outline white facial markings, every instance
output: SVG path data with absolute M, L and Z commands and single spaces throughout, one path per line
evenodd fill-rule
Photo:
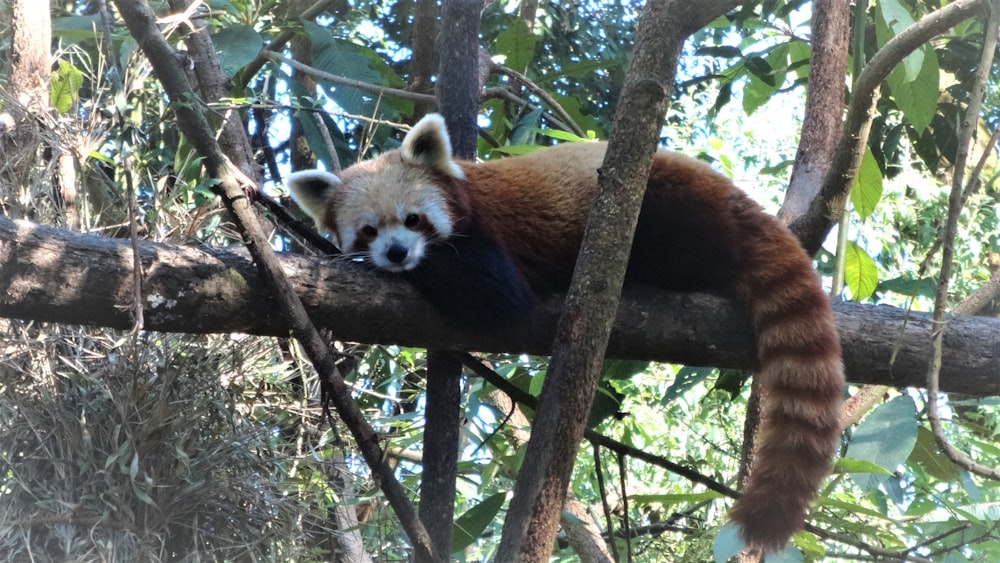
M 370 258 L 377 267 L 394 272 L 400 272 L 410 270 L 417 266 L 424 256 L 426 251 L 427 241 L 423 233 L 411 230 L 400 224 L 396 224 L 380 229 L 378 236 L 372 242 L 369 248 Z
M 445 239 L 449 238 L 453 232 L 452 218 L 446 207 L 445 203 L 439 197 L 432 197 L 423 207 L 423 214 L 427 220 L 437 233 L 440 238 Z
M 450 237 L 454 232 L 451 215 L 445 195 L 433 176 L 418 167 L 399 162 L 398 156 L 390 153 L 372 161 L 365 173 L 343 175 L 344 196 L 337 210 L 336 224 L 339 229 L 338 237 L 345 251 L 365 255 L 375 267 L 394 272 L 412 271 L 426 256 L 429 247 L 434 241 Z

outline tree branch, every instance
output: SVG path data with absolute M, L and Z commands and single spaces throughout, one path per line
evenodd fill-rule
M 274 52 L 264 51 L 263 56 L 267 59 L 281 64 L 285 64 L 298 71 L 324 81 L 350 87 L 380 96 L 393 96 L 397 98 L 430 105 L 436 108 L 437 100 L 435 96 L 377 85 L 325 72 Z
M 818 197 L 813 200 L 807 213 L 789 225 L 809 254 L 816 254 L 832 225 L 839 219 L 853 181 L 857 174 L 868 137 L 880 86 L 895 66 L 913 51 L 958 23 L 974 15 L 983 13 L 987 0 L 958 0 L 924 17 L 887 42 L 872 58 L 855 82 L 842 135 L 837 145 L 833 160 Z
M 933 320 L 938 326 L 932 343 L 933 353 L 928 367 L 927 400 L 928 419 L 937 444 L 952 462 L 966 470 L 982 477 L 1000 481 L 1000 470 L 979 463 L 952 445 L 945 435 L 938 408 L 939 378 L 944 334 L 947 328 L 945 313 L 948 306 L 948 292 L 954 257 L 954 244 L 958 227 L 959 216 L 964 205 L 964 173 L 973 134 L 977 129 L 980 118 L 979 114 L 997 43 L 997 34 L 1000 27 L 1000 1 L 992 0 L 989 15 L 983 27 L 984 39 L 983 49 L 963 121 L 960 126 L 959 137 L 956 150 L 946 226 L 941 236 L 942 244 L 942 263 L 937 283 L 934 305 Z
M 177 116 L 177 124 L 203 158 L 208 175 L 218 180 L 214 190 L 239 223 L 245 242 L 262 279 L 266 282 L 259 295 L 267 295 L 276 299 L 273 309 L 275 320 L 284 331 L 297 339 L 322 380 L 329 386 L 331 399 L 340 416 L 352 433 L 366 462 L 377 476 L 377 481 L 412 543 L 415 553 L 420 556 L 431 553 L 430 540 L 403 488 L 395 478 L 391 467 L 387 464 L 376 435 L 353 400 L 345 381 L 337 369 L 332 353 L 315 328 L 276 259 L 274 251 L 251 206 L 245 190 L 255 188 L 221 150 L 173 49 L 167 44 L 158 27 L 155 15 L 143 0 L 116 0 L 119 11 L 131 34 L 146 55 L 172 103 Z
M 808 210 L 810 203 L 819 193 L 824 178 L 827 174 L 837 142 L 842 130 L 842 121 L 850 23 L 850 5 L 846 0 L 821 0 L 813 3 L 811 50 L 805 108 L 800 139 L 788 187 L 777 217 L 787 224 L 794 221 Z
M 457 330 L 404 281 L 339 258 L 315 258 L 282 255 L 281 265 L 314 321 L 339 340 L 469 350 L 549 355 L 561 301 L 555 298 L 545 302 L 523 320 L 502 331 Z M 83 234 L 0 217 L 0 316 L 35 321 L 104 326 L 126 330 L 131 327 L 132 256 L 128 241 Z M 148 330 L 194 333 L 240 333 L 286 336 L 276 304 L 247 252 L 140 241 L 139 246 L 143 272 L 145 326 Z M 753 369 L 757 366 L 750 324 L 738 305 L 720 297 L 703 294 L 674 294 L 634 286 L 626 287 L 608 347 L 608 357 L 682 363 L 687 365 Z M 852 383 L 872 383 L 903 387 L 924 387 L 933 325 L 929 313 L 912 313 L 893 307 L 840 302 L 834 304 L 848 378 Z M 942 390 L 979 396 L 1000 395 L 1000 319 L 968 316 L 952 318 L 945 339 L 941 377 Z
M 450 559 L 455 506 L 462 410 L 462 364 L 445 351 L 427 350 L 427 382 L 424 442 L 425 457 L 419 509 L 420 517 L 431 535 L 434 549 L 433 559 L 427 561 L 447 563 Z M 478 110 L 479 20 L 484 5 L 482 0 L 445 0 L 442 5 L 441 27 L 451 31 L 440 38 L 440 57 L 437 94 L 439 108 L 446 121 L 453 153 L 458 159 L 475 160 L 477 153 L 477 136 L 476 115 Z M 423 563 L 424 559 L 416 558 L 417 563 Z M 433 43 L 433 37 L 423 39 Z

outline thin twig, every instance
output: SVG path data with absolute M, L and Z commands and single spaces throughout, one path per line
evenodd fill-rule
M 209 176 L 218 180 L 214 189 L 241 226 L 246 244 L 258 269 L 277 301 L 273 313 L 279 317 L 286 330 L 297 340 L 316 369 L 341 418 L 350 430 L 366 462 L 372 470 L 375 478 L 400 521 L 418 557 L 429 558 L 432 552 L 430 537 L 419 519 L 406 491 L 395 477 L 393 470 L 387 463 L 377 434 L 368 423 L 355 401 L 337 365 L 334 355 L 309 318 L 301 302 L 281 268 L 274 251 L 251 206 L 247 193 L 253 183 L 226 156 L 215 139 L 202 107 L 189 101 L 197 99 L 173 48 L 166 42 L 158 27 L 155 15 L 143 0 L 116 0 L 119 11 L 131 34 L 141 47 L 174 106 L 178 126 L 202 156 Z
M 326 125 L 321 115 L 313 112 L 312 116 L 316 122 L 315 125 L 319 131 L 324 143 L 324 147 L 329 157 L 333 173 L 339 173 L 342 169 L 340 161 L 334 142 Z
M 618 454 L 624 454 L 647 463 L 660 467 L 730 498 L 739 498 L 739 493 L 707 476 L 701 474 L 689 468 L 673 462 L 667 459 L 627 445 L 589 429 L 585 429 L 585 439 Z M 515 386 L 470 354 L 466 353 L 455 353 L 461 362 L 474 373 L 505 393 L 516 402 L 534 409 L 538 406 L 536 398 Z
M 619 473 L 619 483 L 622 506 L 623 518 L 623 531 L 625 535 L 626 547 L 626 559 L 629 563 L 633 563 L 633 554 L 632 535 L 630 519 L 630 511 L 628 501 L 627 478 L 627 469 L 625 465 L 625 456 L 623 452 L 618 452 L 616 457 Z
M 614 561 L 620 561 L 620 555 L 618 551 L 617 542 L 614 541 L 614 529 L 611 508 L 607 496 L 607 491 L 604 477 L 603 466 L 600 451 L 600 445 L 591 442 L 593 451 L 595 471 L 597 479 L 602 506 L 606 522 L 606 533 L 610 539 L 609 544 L 612 552 Z
M 329 73 L 299 62 L 292 59 L 270 51 L 264 51 L 263 56 L 275 62 L 288 65 L 294 69 L 318 79 L 341 85 L 355 88 L 372 94 L 392 96 L 401 99 L 431 104 L 436 106 L 437 101 L 435 96 L 417 93 L 399 89 L 381 86 Z
M 127 193 L 128 209 L 129 235 L 133 261 L 133 285 L 132 292 L 133 302 L 132 306 L 133 322 L 133 333 L 139 333 L 144 328 L 143 300 L 143 272 L 139 245 L 138 222 L 136 211 L 138 205 L 131 169 L 131 157 L 124 157 L 124 175 Z
M 907 551 L 893 551 L 859 541 L 853 535 L 842 534 L 831 532 L 810 524 L 805 524 L 805 530 L 821 538 L 848 545 L 871 554 L 876 561 L 897 561 L 911 563 L 932 563 L 931 560 L 909 554 Z
M 945 435 L 938 407 L 939 384 L 944 334 L 947 327 L 945 312 L 947 307 L 949 283 L 954 257 L 954 245 L 957 232 L 959 216 L 963 206 L 964 183 L 963 176 L 973 133 L 978 125 L 980 108 L 984 94 L 997 42 L 997 34 L 1000 27 L 1000 0 L 991 0 L 989 14 L 984 26 L 984 41 L 981 58 L 960 131 L 954 169 L 946 226 L 942 238 L 942 263 L 935 296 L 933 319 L 937 325 L 933 341 L 932 357 L 929 363 L 927 378 L 927 403 L 928 419 L 937 443 L 944 453 L 957 465 L 979 476 L 993 480 L 1000 480 L 1000 469 L 981 464 L 953 446 Z
M 492 87 L 483 89 L 482 94 L 482 99 L 498 99 L 507 101 L 518 105 L 533 111 L 538 110 L 542 111 L 543 118 L 550 122 L 552 126 L 564 131 L 571 131 L 570 126 L 550 112 L 546 112 L 543 108 L 519 96 L 506 87 Z
M 277 36 L 266 46 L 261 51 L 253 61 L 245 67 L 240 75 L 234 78 L 234 82 L 239 85 L 245 87 L 263 66 L 268 59 L 266 55 L 269 52 L 275 52 L 281 50 L 287 42 L 295 37 L 296 31 L 290 29 L 282 32 Z M 318 0 L 317 2 L 305 10 L 299 15 L 299 19 L 310 21 L 325 10 L 329 6 L 333 4 L 335 0 Z
M 574 134 L 581 137 L 585 137 L 586 133 L 578 126 L 566 110 L 559 104 L 557 100 L 546 91 L 537 85 L 525 75 L 517 71 L 495 63 L 490 66 L 492 71 L 510 78 L 523 86 L 529 90 L 557 113 Z

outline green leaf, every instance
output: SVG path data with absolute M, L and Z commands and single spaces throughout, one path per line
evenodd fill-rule
M 743 64 L 747 72 L 747 81 L 743 91 L 743 108 L 746 115 L 750 115 L 771 99 L 784 80 L 785 71 L 775 72 L 775 65 L 783 68 L 787 66 L 788 51 L 787 44 L 780 44 L 770 51 L 766 59 L 759 56 L 753 56 L 747 57 Z
M 886 515 L 861 504 L 849 502 L 826 496 L 820 496 L 816 502 L 817 506 L 830 507 L 837 508 L 848 514 L 864 515 L 884 521 L 892 521 Z
M 630 379 L 637 374 L 642 372 L 650 365 L 650 361 L 630 360 L 606 359 L 602 366 L 601 375 L 601 380 L 625 380 Z
M 624 396 L 609 385 L 606 381 L 602 381 L 598 387 L 588 416 L 587 427 L 594 428 L 604 421 L 604 420 L 617 415 L 621 410 L 621 406 Z
M 795 71 L 797 78 L 802 79 L 808 77 L 810 68 L 808 64 L 811 56 L 811 47 L 809 43 L 799 40 L 794 40 L 789 43 L 789 67 Z
M 99 14 L 89 16 L 72 16 L 57 18 L 53 18 L 51 22 L 52 36 L 61 40 L 65 43 L 72 43 L 87 40 L 93 40 L 95 36 L 95 29 L 101 29 L 101 22 Z
M 234 76 L 245 66 L 256 58 L 264 44 L 264 40 L 254 28 L 246 25 L 237 24 L 224 27 L 211 36 L 215 46 L 220 65 L 225 75 L 230 78 Z
M 770 87 L 775 87 L 776 84 L 772 66 L 767 60 L 759 56 L 751 56 L 746 58 L 744 64 L 750 75 L 759 79 Z
M 891 475 L 890 471 L 876 464 L 869 461 L 858 460 L 846 457 L 842 457 L 836 461 L 835 466 L 836 470 L 846 473 L 873 473 L 881 475 Z
M 826 553 L 825 546 L 819 542 L 817 537 L 813 533 L 802 530 L 793 535 L 793 543 L 808 557 L 810 561 L 819 561 L 824 560 Z
M 534 51 L 537 38 L 528 27 L 527 22 L 520 18 L 516 18 L 502 31 L 497 36 L 495 42 L 495 54 L 505 56 L 504 65 L 518 72 L 524 72 L 533 58 Z
M 540 395 L 547 373 L 545 370 L 540 370 L 530 378 L 528 392 L 532 395 L 536 397 Z
M 548 129 L 537 129 L 536 132 L 541 135 L 559 140 L 571 142 L 584 142 L 591 141 L 594 139 L 581 137 L 567 131 Z
M 542 110 L 540 107 L 523 115 L 513 126 L 508 140 L 511 145 L 527 145 L 535 143 L 536 134 L 538 129 Z
M 881 282 L 878 287 L 880 291 L 897 293 L 908 297 L 921 296 L 928 298 L 933 298 L 936 291 L 936 280 L 933 278 L 921 278 L 919 281 L 909 277 L 899 277 Z
M 550 91 L 550 94 L 562 107 L 565 111 L 582 130 L 589 133 L 594 132 L 594 138 L 599 138 L 603 135 L 600 123 L 589 114 L 581 109 L 579 100 L 576 97 L 560 95 Z
M 694 55 L 701 56 L 706 56 L 720 58 L 735 58 L 740 57 L 744 54 L 737 46 L 718 45 L 716 46 L 702 46 L 697 48 Z
M 708 377 L 715 372 L 715 368 L 701 367 L 693 367 L 685 366 L 680 368 L 675 376 L 674 381 L 666 391 L 660 401 L 661 405 L 665 405 L 681 396 L 694 386 L 703 381 Z
M 148 505 L 155 507 L 156 505 L 153 499 L 135 483 L 133 483 L 132 488 L 133 492 L 140 501 Z
M 539 77 L 534 81 L 538 85 L 553 82 L 565 77 L 571 77 L 576 78 L 593 74 L 595 71 L 622 67 L 622 62 L 614 59 L 599 59 L 595 60 L 586 60 L 575 63 L 566 64 L 559 70 L 555 72 L 547 72 L 544 77 Z
M 488 525 L 492 522 L 502 506 L 506 496 L 506 492 L 499 492 L 487 498 L 458 517 L 455 522 L 452 546 L 452 553 L 460 552 L 477 540 Z
M 761 80 L 756 75 L 749 75 L 742 93 L 742 102 L 744 113 L 748 116 L 752 114 L 769 100 L 777 89 L 774 85 L 768 84 Z
M 872 214 L 883 193 L 883 177 L 876 160 L 870 149 L 866 148 L 861 164 L 850 193 L 851 201 L 856 211 L 863 221 Z
M 719 368 L 718 372 L 718 376 L 712 391 L 722 391 L 728 394 L 731 400 L 736 398 L 741 392 L 745 385 L 749 380 L 752 375 L 750 371 L 728 368 Z
M 876 4 L 877 10 L 876 29 L 879 46 L 883 46 L 891 38 L 903 31 L 914 23 L 914 18 L 906 8 L 897 0 L 881 0 Z M 905 59 L 903 63 L 904 69 L 904 80 L 909 81 L 916 80 L 923 62 L 923 53 L 917 50 Z
M 492 148 L 490 152 L 493 153 L 499 153 L 509 155 L 518 155 L 529 154 L 545 148 L 544 146 L 531 144 L 529 145 L 510 145 Z
M 906 119 L 916 130 L 918 134 L 922 133 L 931 122 L 936 112 L 939 93 L 939 69 L 936 55 L 930 46 L 924 46 L 913 53 L 923 52 L 922 62 L 916 79 L 908 80 L 905 64 L 912 54 L 904 62 L 904 66 L 898 66 L 892 71 L 887 79 L 887 83 L 897 105 Z
M 397 87 L 403 83 L 402 79 L 370 48 L 355 44 L 332 36 L 330 30 L 311 22 L 303 22 L 304 28 L 313 43 L 313 66 L 327 73 L 374 85 Z M 342 108 L 347 112 L 361 115 L 374 115 L 376 107 L 376 95 L 348 86 L 336 84 L 319 79 L 326 93 Z M 378 106 L 384 116 L 389 115 L 384 110 L 390 107 L 395 113 L 412 110 L 412 102 L 399 100 L 392 96 L 387 96 L 382 98 Z
M 879 406 L 866 417 L 854 432 L 845 457 L 873 463 L 891 472 L 896 470 L 910 455 L 917 441 L 916 405 L 909 395 L 901 395 Z M 851 476 L 863 492 L 869 492 L 877 488 L 885 479 L 884 475 L 865 473 Z
M 772 69 L 771 74 L 772 80 L 776 88 L 780 88 L 785 81 L 785 77 L 788 71 L 789 63 L 790 43 L 780 43 L 770 50 L 765 59 Z
M 916 444 L 908 459 L 910 463 L 921 467 L 930 475 L 939 481 L 946 482 L 957 480 L 960 474 L 959 467 L 952 462 L 940 449 L 931 431 L 923 426 L 919 426 Z
M 845 282 L 850 289 L 853 299 L 857 301 L 868 298 L 873 294 L 878 282 L 878 269 L 873 259 L 856 243 L 852 241 L 848 245 L 845 250 L 844 270 Z
M 929 124 L 935 114 L 939 93 L 939 71 L 936 53 L 930 45 L 924 45 L 910 54 L 890 74 L 886 81 L 893 98 L 906 119 L 920 135 Z M 900 0 L 883 0 L 876 4 L 875 28 L 879 46 L 883 46 L 887 41 L 913 24 L 915 19 Z
M 83 83 L 83 74 L 70 63 L 63 60 L 59 60 L 57 69 L 52 73 L 50 80 L 50 104 L 61 114 L 66 114 L 72 109 L 79 97 L 79 91 Z

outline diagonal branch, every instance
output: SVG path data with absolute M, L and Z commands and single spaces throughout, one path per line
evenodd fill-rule
M 959 218 L 964 202 L 964 172 L 972 137 L 979 123 L 979 112 L 985 91 L 1000 28 L 1000 1 L 992 0 L 988 18 L 984 24 L 984 41 L 982 54 L 964 118 L 960 128 L 958 144 L 956 151 L 946 226 L 942 236 L 942 263 L 936 290 L 933 318 L 938 327 L 934 337 L 932 357 L 928 367 L 927 400 L 928 418 L 938 446 L 957 465 L 984 478 L 1000 481 L 1000 469 L 982 465 L 953 446 L 945 435 L 938 407 L 939 383 L 944 333 L 947 328 L 945 313 L 948 303 L 948 290 L 954 258 L 954 244 L 957 232 Z
M 273 52 L 265 51 L 262 56 L 271 61 L 287 65 L 300 72 L 331 83 L 350 87 L 380 96 L 392 96 L 402 99 L 436 106 L 437 102 L 436 96 L 377 85 L 326 72 Z
M 296 338 L 314 365 L 320 377 L 331 385 L 333 401 L 340 416 L 352 433 L 366 461 L 376 475 L 376 479 L 400 520 L 417 554 L 429 554 L 431 550 L 429 537 L 417 518 L 412 504 L 387 463 L 376 434 L 364 418 L 336 366 L 332 353 L 319 334 L 283 272 L 245 192 L 250 186 L 245 176 L 230 162 L 213 137 L 212 131 L 192 89 L 176 54 L 163 37 L 156 23 L 156 16 L 143 0 L 116 0 L 116 4 L 130 32 L 145 53 L 171 101 L 177 114 L 177 124 L 202 156 L 209 176 L 219 180 L 214 189 L 241 226 L 245 242 L 271 294 L 279 300 L 276 311 L 284 328 Z

